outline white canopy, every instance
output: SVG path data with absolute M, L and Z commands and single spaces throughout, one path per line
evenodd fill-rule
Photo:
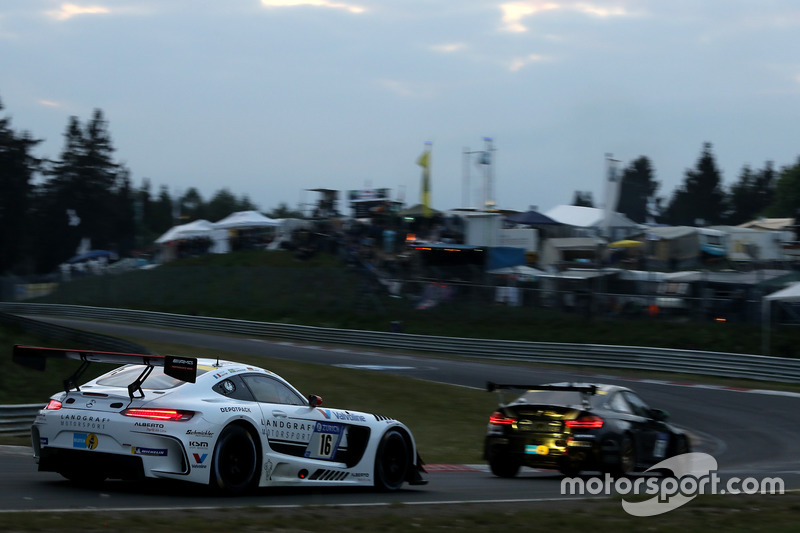
M 795 302 L 800 301 L 800 282 L 796 282 L 785 288 L 765 296 L 764 299 L 772 301 L 782 301 Z
M 251 228 L 259 227 L 278 226 L 280 222 L 265 216 L 257 211 L 242 211 L 233 213 L 214 224 L 216 228 L 230 229 Z
M 154 242 L 161 244 L 172 241 L 202 236 L 209 236 L 214 228 L 214 224 L 205 219 L 200 219 L 189 223 L 172 227 Z
M 772 302 L 800 302 L 800 282 L 795 282 L 787 287 L 763 297 L 762 302 L 762 355 L 770 355 L 771 333 L 771 312 Z

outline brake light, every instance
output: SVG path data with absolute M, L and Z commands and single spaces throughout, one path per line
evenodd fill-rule
M 511 425 L 515 424 L 517 420 L 513 418 L 509 418 L 504 415 L 500 411 L 496 411 L 490 416 L 489 423 L 492 425 Z
M 596 416 L 591 415 L 580 417 L 574 420 L 568 420 L 563 423 L 570 428 L 595 429 L 601 428 L 603 425 L 603 418 Z
M 190 411 L 167 409 L 128 408 L 121 413 L 126 416 L 163 421 L 183 421 L 190 420 L 194 413 Z
M 62 402 L 55 400 L 51 399 L 45 407 L 46 410 L 57 410 L 62 408 Z

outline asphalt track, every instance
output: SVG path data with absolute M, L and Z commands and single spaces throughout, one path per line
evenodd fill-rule
M 800 394 L 763 390 L 739 389 L 702 385 L 702 377 L 695 384 L 591 374 L 503 364 L 499 365 L 480 361 L 444 359 L 376 352 L 352 348 L 335 348 L 107 323 L 50 318 L 46 319 L 55 323 L 102 333 L 193 346 L 330 365 L 360 367 L 414 378 L 483 389 L 487 380 L 498 382 L 601 381 L 634 387 L 651 404 L 669 410 L 672 422 L 687 429 L 693 435 L 694 451 L 709 453 L 718 461 L 718 475 L 725 484 L 730 478 L 780 478 L 786 490 L 800 490 L 800 417 Z M 353 506 L 419 505 L 472 503 L 558 501 L 585 496 L 562 494 L 561 476 L 554 472 L 524 469 L 516 479 L 494 478 L 484 465 L 429 465 L 428 485 L 386 494 L 369 490 L 263 489 L 236 499 L 215 497 L 202 488 L 184 484 L 157 482 L 106 482 L 100 490 L 75 487 L 56 474 L 38 473 L 27 448 L 0 446 L 0 512 L 20 510 L 58 510 L 127 509 L 131 510 L 232 507 L 294 507 L 314 505 Z

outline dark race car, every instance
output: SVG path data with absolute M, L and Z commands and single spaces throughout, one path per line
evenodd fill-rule
M 607 472 L 615 476 L 623 476 L 638 470 L 645 470 L 666 458 L 691 451 L 687 434 L 667 422 L 668 415 L 664 410 L 650 408 L 633 390 L 624 387 L 600 384 L 499 385 L 491 382 L 486 385 L 489 391 L 512 389 L 526 391 L 509 403 L 501 403 L 489 419 L 484 448 L 484 456 L 494 474 L 501 477 L 514 477 L 522 466 L 557 470 L 570 477 L 587 470 Z

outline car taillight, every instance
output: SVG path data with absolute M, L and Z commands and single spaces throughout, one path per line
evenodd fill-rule
M 495 411 L 490 417 L 489 422 L 492 425 L 512 425 L 516 423 L 516 419 L 512 418 L 508 418 L 499 411 Z
M 580 417 L 574 420 L 568 420 L 563 423 L 568 427 L 572 428 L 595 429 L 603 427 L 603 420 L 601 417 L 590 415 Z
M 142 418 L 154 420 L 167 421 L 183 421 L 190 420 L 194 413 L 189 411 L 170 409 L 136 408 L 130 408 L 123 411 L 122 414 L 126 416 Z
M 62 402 L 55 400 L 51 399 L 45 407 L 46 410 L 57 410 L 62 408 Z

